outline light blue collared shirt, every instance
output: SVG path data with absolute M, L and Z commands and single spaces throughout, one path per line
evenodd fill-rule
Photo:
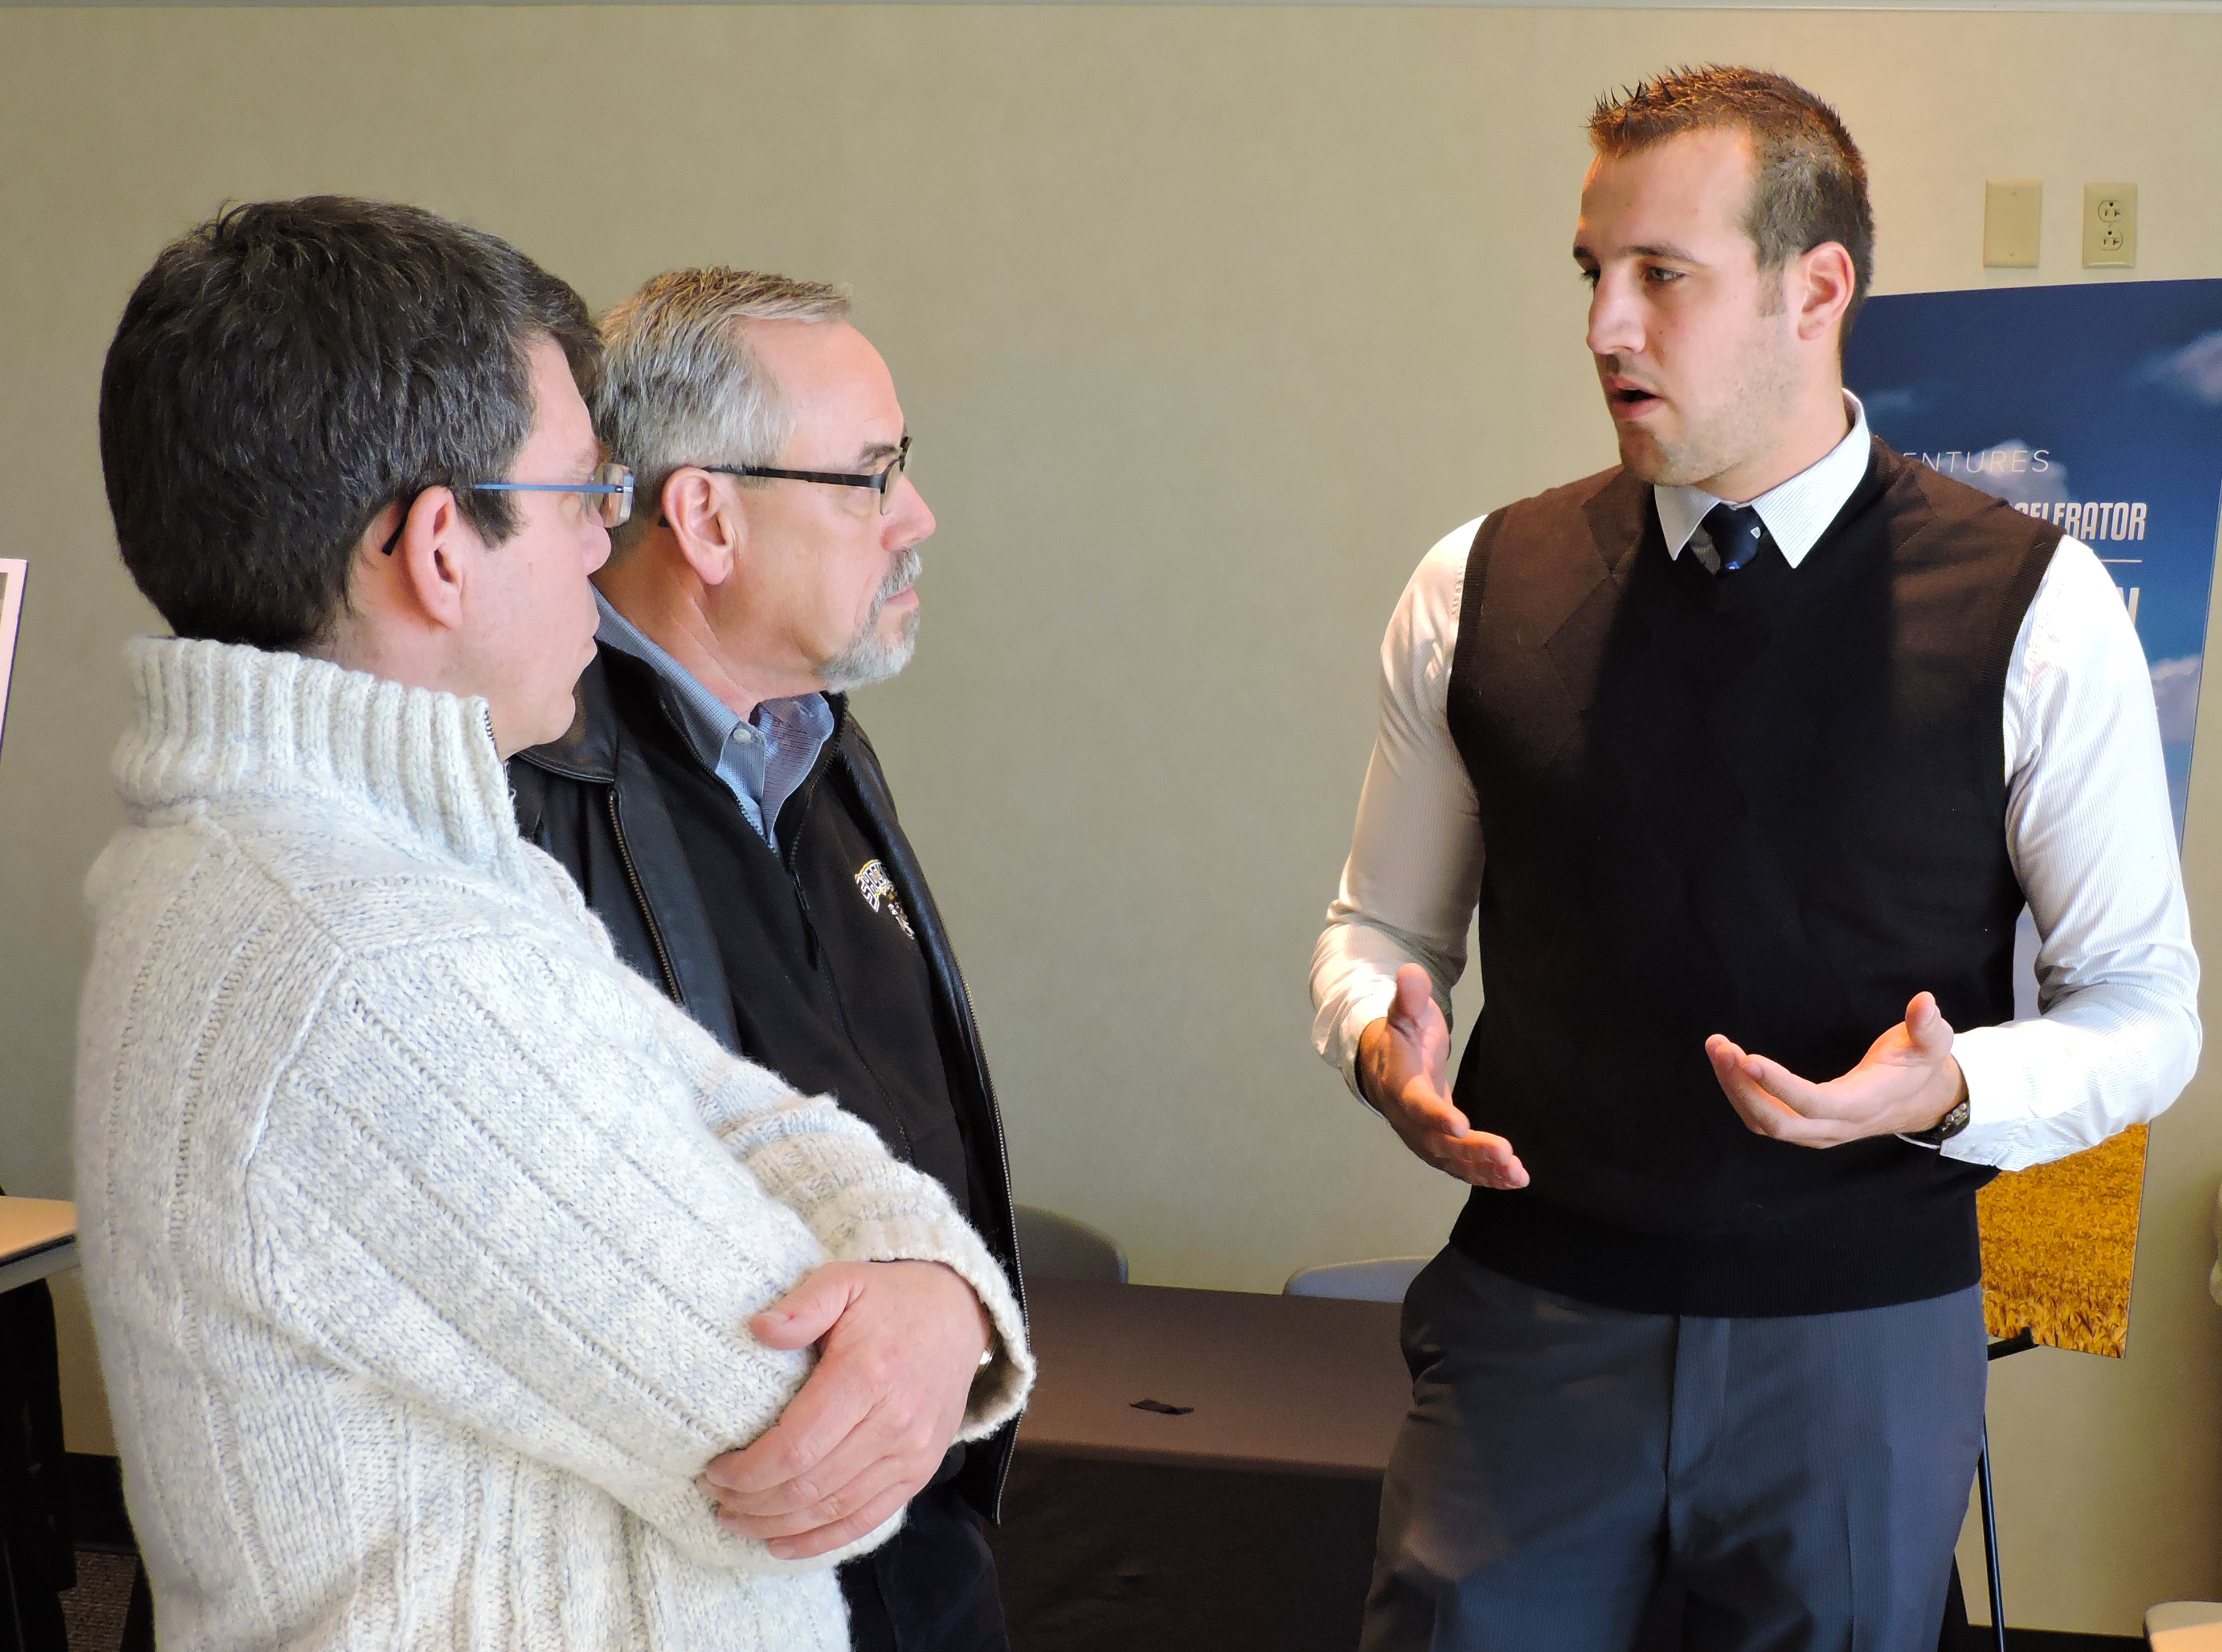
M 752 827 L 776 853 L 776 825 L 782 807 L 808 775 L 835 726 L 834 711 L 824 693 L 762 701 L 748 718 L 737 714 L 668 654 L 625 618 L 597 591 L 599 644 L 619 650 L 649 665 L 670 688 L 684 735 L 695 754 L 727 787 Z

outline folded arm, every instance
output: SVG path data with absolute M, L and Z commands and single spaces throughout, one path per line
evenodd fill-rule
M 982 1438 L 1017 1413 L 1033 1381 L 1033 1366 L 1015 1295 L 998 1264 L 935 1183 L 889 1160 L 867 1130 L 871 1153 L 857 1160 L 794 1129 L 792 1115 L 763 1098 L 771 1074 L 731 1059 L 657 996 L 654 1008 L 676 1023 L 667 1035 L 700 1066 L 706 1122 L 772 1198 L 802 1217 L 833 1259 L 750 1323 L 754 1334 L 774 1348 L 816 1348 L 819 1361 L 774 1425 L 751 1442 L 707 1463 L 701 1481 L 728 1530 L 765 1544 L 777 1560 L 805 1559 L 846 1549 L 887 1524 L 931 1478 L 952 1441 Z
M 768 1196 L 803 1219 L 832 1261 L 848 1263 L 932 1262 L 949 1269 L 968 1286 L 985 1318 L 987 1362 L 977 1364 L 956 1438 L 982 1438 L 1018 1414 L 1035 1370 L 1015 1293 L 999 1264 L 934 1180 L 892 1160 L 869 1127 L 843 1114 L 855 1131 L 841 1142 L 829 1142 L 786 1103 L 793 1097 L 783 1081 L 765 1069 L 733 1059 L 675 1008 L 642 984 L 656 1013 L 665 1018 L 664 1035 L 703 1092 L 704 1121 Z
M 867 1126 L 727 1056 L 708 1061 L 682 1035 L 706 1040 L 642 984 L 590 954 L 498 931 L 359 965 L 342 978 L 275 1092 L 249 1173 L 259 1290 L 272 1317 L 335 1362 L 447 1421 L 602 1487 L 697 1562 L 748 1571 L 798 1568 L 721 1525 L 696 1479 L 706 1461 L 770 1428 L 811 1367 L 807 1352 L 769 1346 L 749 1324 L 828 1255 L 819 1228 L 854 1245 L 966 1256 L 978 1242 L 928 1180 L 890 1161 Z

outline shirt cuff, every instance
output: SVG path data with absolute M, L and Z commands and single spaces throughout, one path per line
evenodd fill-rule
M 1356 1067 L 1362 1034 L 1375 1021 L 1385 1017 L 1396 1000 L 1396 986 L 1393 977 L 1384 983 L 1371 985 L 1352 993 L 1328 1035 L 1329 1045 L 1321 1053 L 1334 1061 L 1352 1094 L 1371 1112 L 1376 1111 L 1366 1100 L 1359 1080 Z
M 1968 1127 L 1943 1143 L 1939 1150 L 1948 1159 L 1992 1167 L 2014 1161 L 2037 1112 L 2036 1074 L 2012 1056 L 2007 1027 L 1979 1028 L 1955 1035 L 1952 1050 L 1968 1086 L 1970 1113 Z

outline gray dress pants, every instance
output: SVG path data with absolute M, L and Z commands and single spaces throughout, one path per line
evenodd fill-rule
M 1363 1652 L 1629 1652 L 1653 1594 L 1669 1579 L 1688 1591 L 1682 1643 L 1692 1652 L 1933 1652 L 1982 1436 L 1987 1365 L 1980 1286 L 1925 1301 L 1831 1315 L 1740 1319 L 1641 1314 L 1597 1307 L 1516 1283 L 1447 1248 L 1419 1276 L 1405 1298 L 1402 1333 L 1415 1399 L 1387 1472 Z

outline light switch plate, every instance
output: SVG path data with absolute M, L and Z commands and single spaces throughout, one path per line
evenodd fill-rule
M 2042 192 L 2040 180 L 1992 179 L 1986 185 L 1983 247 L 1983 265 L 1992 268 L 2037 268 L 2039 263 Z
M 2087 184 L 2084 190 L 2082 244 L 2084 268 L 2131 268 L 2136 266 L 2137 231 L 2137 192 L 2135 183 Z

